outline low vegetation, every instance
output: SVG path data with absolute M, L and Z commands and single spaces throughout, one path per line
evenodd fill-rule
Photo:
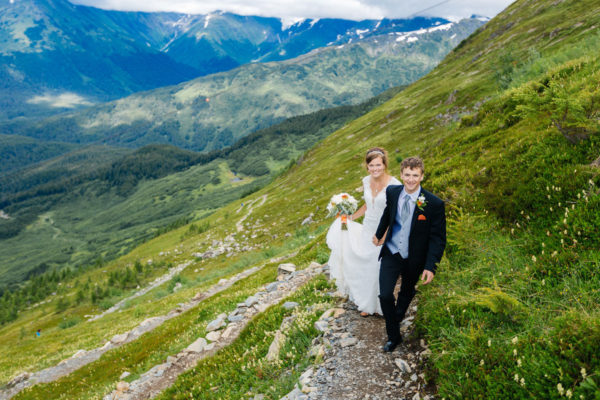
M 327 260 L 324 231 L 330 223 L 323 208 L 332 194 L 357 188 L 363 175 L 363 152 L 372 145 L 383 145 L 391 154 L 390 171 L 397 176 L 400 160 L 415 153 L 425 158 L 426 178 L 423 185 L 447 201 L 448 247 L 433 284 L 419 288 L 418 334 L 429 343 L 432 353 L 427 365 L 427 379 L 438 389 L 438 398 L 497 398 L 592 399 L 600 397 L 600 362 L 597 357 L 600 334 L 599 234 L 600 194 L 598 103 L 599 42 L 596 28 L 600 22 L 597 3 L 591 0 L 575 2 L 518 1 L 456 48 L 440 66 L 381 106 L 347 124 L 315 146 L 273 182 L 240 201 L 247 203 L 266 197 L 265 203 L 253 209 L 236 237 L 262 247 L 245 256 L 279 249 L 284 254 L 304 245 L 294 260 L 299 266 L 315 259 Z M 292 354 L 279 369 L 255 361 L 264 353 L 263 334 L 277 328 L 283 311 L 276 307 L 253 322 L 256 331 L 247 331 L 235 345 L 198 364 L 195 370 L 179 378 L 180 389 L 207 398 L 223 397 L 244 398 L 251 390 L 243 383 L 226 387 L 222 383 L 244 367 L 269 379 L 252 391 L 275 399 L 291 387 L 288 376 L 297 377 L 295 365 L 304 366 L 303 343 L 314 334 L 307 328 L 287 350 Z M 242 217 L 240 203 L 234 201 L 205 218 L 211 229 L 182 239 L 186 226 L 156 238 L 127 257 L 155 257 L 160 250 L 176 249 L 188 255 L 212 240 L 236 233 L 235 225 Z M 0 343 L 17 342 L 19 328 L 34 312 L 28 311 L 0 329 Z M 77 380 L 89 379 L 108 390 L 117 373 L 105 378 L 90 370 Z M 121 360 L 134 359 L 133 343 L 109 355 L 122 368 Z M 213 271 L 232 266 L 236 260 L 225 257 L 207 263 Z M 159 344 L 146 342 L 139 352 L 145 355 L 156 347 L 162 358 L 167 354 Z M 53 393 L 67 393 L 72 386 L 65 381 L 55 385 Z M 19 368 L 2 367 L 5 380 L 17 374 Z M 60 317 L 47 318 L 49 329 L 59 330 Z M 163 302 L 178 301 L 179 292 L 160 298 Z M 313 223 L 299 230 L 301 222 L 312 214 Z M 61 331 L 84 332 L 79 323 Z M 174 386 L 162 396 L 182 396 Z M 45 385 L 26 393 L 50 393 Z M 218 361 L 225 366 L 222 370 L 208 372 Z M 147 370 L 153 363 L 146 361 L 136 371 Z M 317 290 L 312 302 L 323 302 Z M 56 307 L 56 299 L 41 307 Z M 116 262 L 106 267 L 108 272 L 117 266 Z M 54 338 L 54 348 L 64 347 Z M 84 339 L 74 339 L 83 346 Z

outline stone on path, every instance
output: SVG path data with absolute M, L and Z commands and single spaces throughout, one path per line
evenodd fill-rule
M 124 342 L 127 338 L 128 334 L 128 331 L 127 333 L 119 334 L 115 335 L 110 341 L 111 343 L 116 344 L 120 344 Z
M 224 317 L 219 316 L 218 318 L 212 321 L 207 325 L 206 330 L 208 332 L 214 331 L 219 329 L 226 325 L 225 324 Z
M 283 304 L 283 308 L 288 310 L 291 309 L 298 307 L 300 305 L 296 302 L 294 302 L 288 301 Z
M 246 307 L 251 307 L 254 305 L 259 303 L 259 300 L 257 296 L 255 295 L 251 296 L 250 296 L 246 299 L 245 304 Z
M 296 271 L 296 267 L 294 264 L 290 263 L 283 263 L 278 266 L 278 276 L 287 275 L 291 274 Z
M 342 348 L 353 346 L 357 344 L 358 343 L 358 339 L 351 337 L 347 337 L 342 339 L 341 338 L 340 344 Z
M 407 362 L 400 358 L 396 358 L 398 359 L 395 359 L 395 363 L 401 371 L 407 373 L 411 373 L 412 371 L 411 367 L 410 366 Z
M 199 338 L 185 349 L 189 352 L 199 353 L 203 351 L 207 345 L 207 342 L 205 338 Z
M 207 340 L 212 342 L 217 341 L 221 338 L 221 332 L 219 331 L 212 331 L 207 334 L 206 337 Z
M 316 321 L 314 325 L 317 330 L 321 332 L 325 332 L 329 330 L 329 327 L 327 321 L 323 321 L 319 320 L 320 321 Z

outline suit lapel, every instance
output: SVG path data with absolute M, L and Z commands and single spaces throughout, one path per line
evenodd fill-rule
M 412 234 L 416 224 L 418 215 L 420 210 L 419 210 L 417 205 L 415 203 L 415 206 L 412 217 L 411 228 L 410 232 L 409 237 L 413 235 Z M 421 194 L 423 189 L 421 187 L 418 195 L 417 198 L 422 195 Z
M 396 217 L 398 206 L 399 197 L 402 192 L 403 188 L 403 185 L 400 185 L 393 193 L 392 204 L 393 206 L 390 211 L 390 227 L 392 227 L 394 223 Z

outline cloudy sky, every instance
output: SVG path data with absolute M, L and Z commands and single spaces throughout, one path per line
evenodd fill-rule
M 394 18 L 403 18 L 417 15 L 436 16 L 452 19 L 458 19 L 476 14 L 492 18 L 515 0 L 69 0 L 72 2 L 107 9 L 129 11 L 174 11 L 195 14 L 206 14 L 217 10 L 228 11 L 243 15 L 256 15 L 272 17 L 279 17 L 289 21 L 304 18 L 323 18 L 327 17 L 357 20 L 365 19 Z

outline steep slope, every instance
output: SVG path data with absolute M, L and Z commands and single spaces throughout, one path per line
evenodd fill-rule
M 254 131 L 271 125 L 289 117 L 343 104 L 356 104 L 389 88 L 411 82 L 435 66 L 448 51 L 483 22 L 475 18 L 409 33 L 369 37 L 355 43 L 319 49 L 295 59 L 274 63 L 244 65 L 234 70 L 200 78 L 175 86 L 138 94 L 79 112 L 53 117 L 32 123 L 19 122 L 3 126 L 5 132 L 30 136 L 46 140 L 59 140 L 82 143 L 98 142 L 129 147 L 136 147 L 152 143 L 166 143 L 198 151 L 219 149 Z
M 61 330 L 57 326 L 63 315 L 48 312 L 76 289 L 66 289 L 49 303 L 23 314 L 12 326 L 1 329 L 3 354 L 10 354 L 11 364 L 0 368 L 8 378 L 31 366 L 49 365 L 73 354 L 78 348 L 100 346 L 109 338 L 193 296 L 197 287 L 206 284 L 206 275 L 262 264 L 267 256 L 297 251 L 292 261 L 303 267 L 313 259 L 326 260 L 324 207 L 333 193 L 354 190 L 364 173 L 361 160 L 367 147 L 380 144 L 391 151 L 391 171 L 396 174 L 400 159 L 416 153 L 426 158 L 426 179 L 423 184 L 447 201 L 449 246 L 432 285 L 419 288 L 418 333 L 431 343 L 427 377 L 440 398 L 596 398 L 599 394 L 597 346 L 600 335 L 598 268 L 599 258 L 600 172 L 594 162 L 598 157 L 598 119 L 597 111 L 600 37 L 597 32 L 600 10 L 596 1 L 563 2 L 519 0 L 460 45 L 438 68 L 380 107 L 340 129 L 307 153 L 301 163 L 263 189 L 242 200 L 247 204 L 266 198 L 243 222 L 244 232 L 237 233 L 239 202 L 230 204 L 204 220 L 211 228 L 197 236 L 189 226 L 167 234 L 92 275 L 103 288 L 108 284 L 107 276 L 137 259 L 175 262 L 211 248 L 211 241 L 229 237 L 259 249 L 203 260 L 181 275 L 188 281 L 183 290 L 145 298 L 129 307 L 117 318 L 92 326 L 80 323 Z M 323 309 L 323 283 L 318 284 L 308 304 L 294 297 L 305 317 L 291 318 L 295 333 L 285 340 L 284 353 L 271 364 L 263 361 L 274 336 L 291 312 L 278 305 L 258 316 L 231 347 L 209 357 L 178 379 L 162 398 L 251 398 L 257 395 L 278 398 L 290 391 L 305 366 L 320 359 L 309 355 L 316 309 Z M 222 312 L 233 313 L 238 304 L 276 278 L 276 263 L 266 263 L 264 272 L 217 299 L 179 317 L 159 331 L 109 354 L 101 361 L 54 383 L 32 387 L 19 398 L 92 397 L 110 393 L 124 370 L 138 377 L 208 333 L 207 325 Z M 37 320 L 49 333 L 43 340 L 24 338 L 17 347 L 19 328 L 32 330 Z M 69 309 L 70 316 L 82 315 L 88 304 L 84 302 Z M 40 346 L 60 350 L 33 355 L 26 352 Z M 313 212 L 313 224 L 301 228 L 301 222 Z
M 0 208 L 7 218 L 0 219 L 0 285 L 14 283 L 56 266 L 83 266 L 91 264 L 102 254 L 102 259 L 111 259 L 128 251 L 140 242 L 206 214 L 235 199 L 264 185 L 315 143 L 344 124 L 390 98 L 397 90 L 391 90 L 360 105 L 339 107 L 289 119 L 280 124 L 251 134 L 228 148 L 206 154 L 192 152 L 165 145 L 149 145 L 134 151 L 106 146 L 92 146 L 72 152 L 0 178 Z

